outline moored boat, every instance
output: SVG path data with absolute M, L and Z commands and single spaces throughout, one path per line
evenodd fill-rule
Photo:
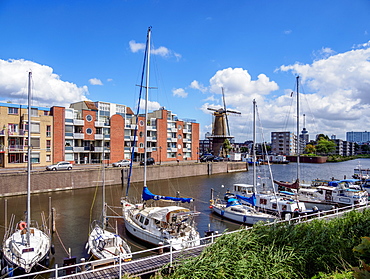
M 187 208 L 177 205 L 164 206 L 148 205 L 148 202 L 154 202 L 164 200 L 176 203 L 189 203 L 194 201 L 190 198 L 172 197 L 152 194 L 149 190 L 147 186 L 147 125 L 145 125 L 144 140 L 144 184 L 141 197 L 143 203 L 131 203 L 128 197 L 128 193 L 130 185 L 130 175 L 128 177 L 128 183 L 126 191 L 126 197 L 121 199 L 123 213 L 123 217 L 125 224 L 126 231 L 136 238 L 153 245 L 170 245 L 177 250 L 200 245 L 200 236 L 196 229 L 194 218 L 198 213 L 191 211 Z M 145 55 L 146 75 L 146 84 L 140 87 L 146 89 L 145 100 L 145 119 L 144 123 L 147 123 L 148 115 L 148 106 L 149 74 L 150 46 L 151 28 L 148 29 Z M 132 163 L 130 166 L 130 173 L 132 169 Z M 134 151 L 134 144 L 132 150 L 132 155 Z

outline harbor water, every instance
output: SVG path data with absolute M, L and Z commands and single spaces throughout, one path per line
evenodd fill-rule
M 85 189 L 33 194 L 31 198 L 31 218 L 41 223 L 41 211 L 45 212 L 45 216 L 49 214 L 49 202 L 55 210 L 55 224 L 56 232 L 52 235 L 56 253 L 51 258 L 52 263 L 63 264 L 63 259 L 70 255 L 76 257 L 78 263 L 82 257 L 88 260 L 85 247 L 88 236 L 90 224 L 93 220 L 101 220 L 102 204 L 102 183 L 98 182 L 90 188 Z M 148 187 L 152 193 L 160 195 L 168 195 L 175 196 L 178 191 L 181 196 L 194 198 L 193 209 L 201 213 L 195 218 L 198 230 L 202 236 L 205 231 L 209 229 L 221 232 L 227 230 L 231 231 L 240 228 L 240 225 L 223 219 L 211 213 L 209 206 L 211 188 L 215 189 L 215 194 L 223 195 L 234 183 L 253 184 L 253 170 L 248 171 L 220 174 L 208 176 L 199 176 L 148 182 Z M 334 179 L 352 178 L 353 170 L 359 165 L 359 160 L 353 160 L 339 163 L 311 164 L 300 164 L 300 179 L 308 183 L 315 179 Z M 297 163 L 289 164 L 274 164 L 269 167 L 265 165 L 257 166 L 257 177 L 258 189 L 270 189 L 271 185 L 270 168 L 274 180 L 293 182 L 297 177 Z M 11 214 L 15 214 L 15 223 L 24 218 L 26 207 L 26 196 L 0 198 L 0 235 L 2 239 L 5 231 L 5 219 L 9 222 Z M 126 194 L 126 185 L 106 186 L 106 202 L 113 209 L 108 211 L 108 216 L 122 215 L 120 204 L 121 197 Z M 109 217 L 109 223 L 127 240 L 133 251 L 144 250 L 146 246 L 125 234 L 123 220 L 119 218 Z M 129 198 L 139 200 L 143 184 L 136 183 L 131 185 L 128 194 Z M 360 159 L 362 168 L 370 168 L 370 159 Z

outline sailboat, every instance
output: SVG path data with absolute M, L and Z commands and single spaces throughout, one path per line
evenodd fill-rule
M 44 215 L 42 215 L 42 219 L 43 223 L 40 229 L 37 222 L 31 219 L 31 161 L 32 159 L 31 140 L 31 86 L 32 72 L 29 72 L 28 79 L 28 139 L 27 162 L 27 208 L 25 220 L 21 220 L 14 226 L 15 215 L 12 215 L 9 229 L 5 234 L 2 248 L 3 258 L 8 270 L 12 270 L 16 273 L 29 273 L 35 268 L 41 267 L 43 268 L 47 265 L 48 257 L 51 247 L 51 242 L 50 233 L 46 225 L 46 221 Z
M 129 182 L 127 188 L 126 197 L 122 198 L 121 202 L 123 206 L 123 215 L 126 231 L 133 236 L 140 240 L 155 246 L 166 245 L 171 245 L 173 249 L 177 250 L 200 245 L 200 236 L 195 227 L 194 216 L 199 213 L 191 211 L 187 208 L 178 205 L 162 206 L 147 206 L 147 202 L 151 200 L 155 201 L 164 200 L 179 203 L 189 203 L 193 201 L 191 198 L 171 197 L 152 194 L 147 186 L 147 129 L 147 125 L 145 125 L 144 140 L 144 184 L 141 197 L 143 203 L 137 204 L 129 202 L 128 197 Z M 145 119 L 144 123 L 147 123 L 148 113 L 149 68 L 150 62 L 150 48 L 151 28 L 149 28 L 147 34 L 146 50 L 145 54 L 146 72 L 146 85 L 144 86 L 146 90 L 145 103 Z
M 274 213 L 279 215 L 283 218 L 288 218 L 312 213 L 317 212 L 317 209 L 307 210 L 305 203 L 296 199 L 292 196 L 288 196 L 275 193 L 275 189 L 273 185 L 272 186 L 274 190 L 273 192 L 267 191 L 257 193 L 251 189 L 251 187 L 247 185 L 234 185 L 233 193 L 237 195 L 244 203 L 249 203 L 248 200 L 243 199 L 243 197 L 249 198 L 253 195 L 255 195 L 255 206 L 260 210 L 269 213 Z M 297 180 L 293 183 L 282 183 L 286 186 L 294 187 L 299 188 L 299 135 L 299 119 L 297 119 L 297 147 L 298 151 L 297 162 Z M 299 114 L 299 102 L 298 83 L 299 77 L 297 77 L 297 110 Z M 273 180 L 276 184 L 280 185 L 280 182 Z
M 127 243 L 117 233 L 113 233 L 107 230 L 106 229 L 106 213 L 107 205 L 105 201 L 105 177 L 104 154 L 104 144 L 103 142 L 102 169 L 102 196 L 103 202 L 102 217 L 102 221 L 94 220 L 91 225 L 91 231 L 89 235 L 87 245 L 88 253 L 91 254 L 94 259 L 102 259 L 111 258 L 116 256 L 120 256 L 121 260 L 128 261 L 132 258 L 131 250 Z
M 256 103 L 253 99 L 253 116 L 254 114 L 253 123 L 253 166 L 253 193 L 249 198 L 231 193 L 229 191 L 225 194 L 224 199 L 213 199 L 213 188 L 212 190 L 211 199 L 211 203 L 210 207 L 213 212 L 226 218 L 240 223 L 248 224 L 252 225 L 260 221 L 265 222 L 272 222 L 278 218 L 273 215 L 257 211 L 253 206 L 255 206 L 256 200 L 255 193 L 257 192 L 256 189 L 256 154 L 255 148 L 256 136 L 256 126 L 255 115 Z M 241 199 L 248 202 L 247 204 L 243 204 L 238 200 Z

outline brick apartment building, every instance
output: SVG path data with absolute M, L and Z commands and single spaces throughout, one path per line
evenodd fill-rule
M 106 163 L 112 163 L 121 159 L 130 159 L 132 146 L 135 138 L 134 160 L 138 161 L 144 159 L 144 143 L 145 121 L 144 115 L 135 116 L 131 109 L 127 106 L 103 102 L 84 101 L 71 104 L 69 108 L 55 106 L 51 108 L 32 108 L 31 130 L 32 136 L 32 162 L 42 166 L 59 161 L 68 161 L 78 164 L 100 163 L 104 157 Z M 181 120 L 169 110 L 162 108 L 148 114 L 147 127 L 147 156 L 154 158 L 156 162 L 160 162 L 180 160 L 196 160 L 199 146 L 199 124 L 192 120 Z M 25 121 L 27 121 L 27 107 L 11 104 L 0 104 L 0 111 L 1 118 L 0 125 L 4 127 L 0 132 L 0 167 L 25 167 L 27 151 Z

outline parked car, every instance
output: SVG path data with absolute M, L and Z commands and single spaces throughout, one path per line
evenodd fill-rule
M 214 157 L 213 160 L 215 162 L 219 162 L 224 161 L 224 158 L 222 157 Z
M 124 160 L 121 160 L 112 164 L 113 167 L 121 167 L 128 166 L 130 165 L 130 161 L 126 159 L 122 159 Z
M 205 154 L 200 157 L 200 161 L 203 162 L 213 161 L 215 157 L 214 155 L 210 154 Z
M 154 158 L 150 157 L 146 159 L 148 160 L 147 161 L 146 165 L 154 165 L 155 163 L 155 162 Z M 140 165 L 144 165 L 144 161 L 142 161 L 141 160 Z
M 52 165 L 46 166 L 46 170 L 47 170 L 51 171 L 50 170 L 54 171 L 59 170 L 71 170 L 73 166 L 70 162 L 64 161 L 60 161 L 62 162 L 57 162 L 57 163 Z

